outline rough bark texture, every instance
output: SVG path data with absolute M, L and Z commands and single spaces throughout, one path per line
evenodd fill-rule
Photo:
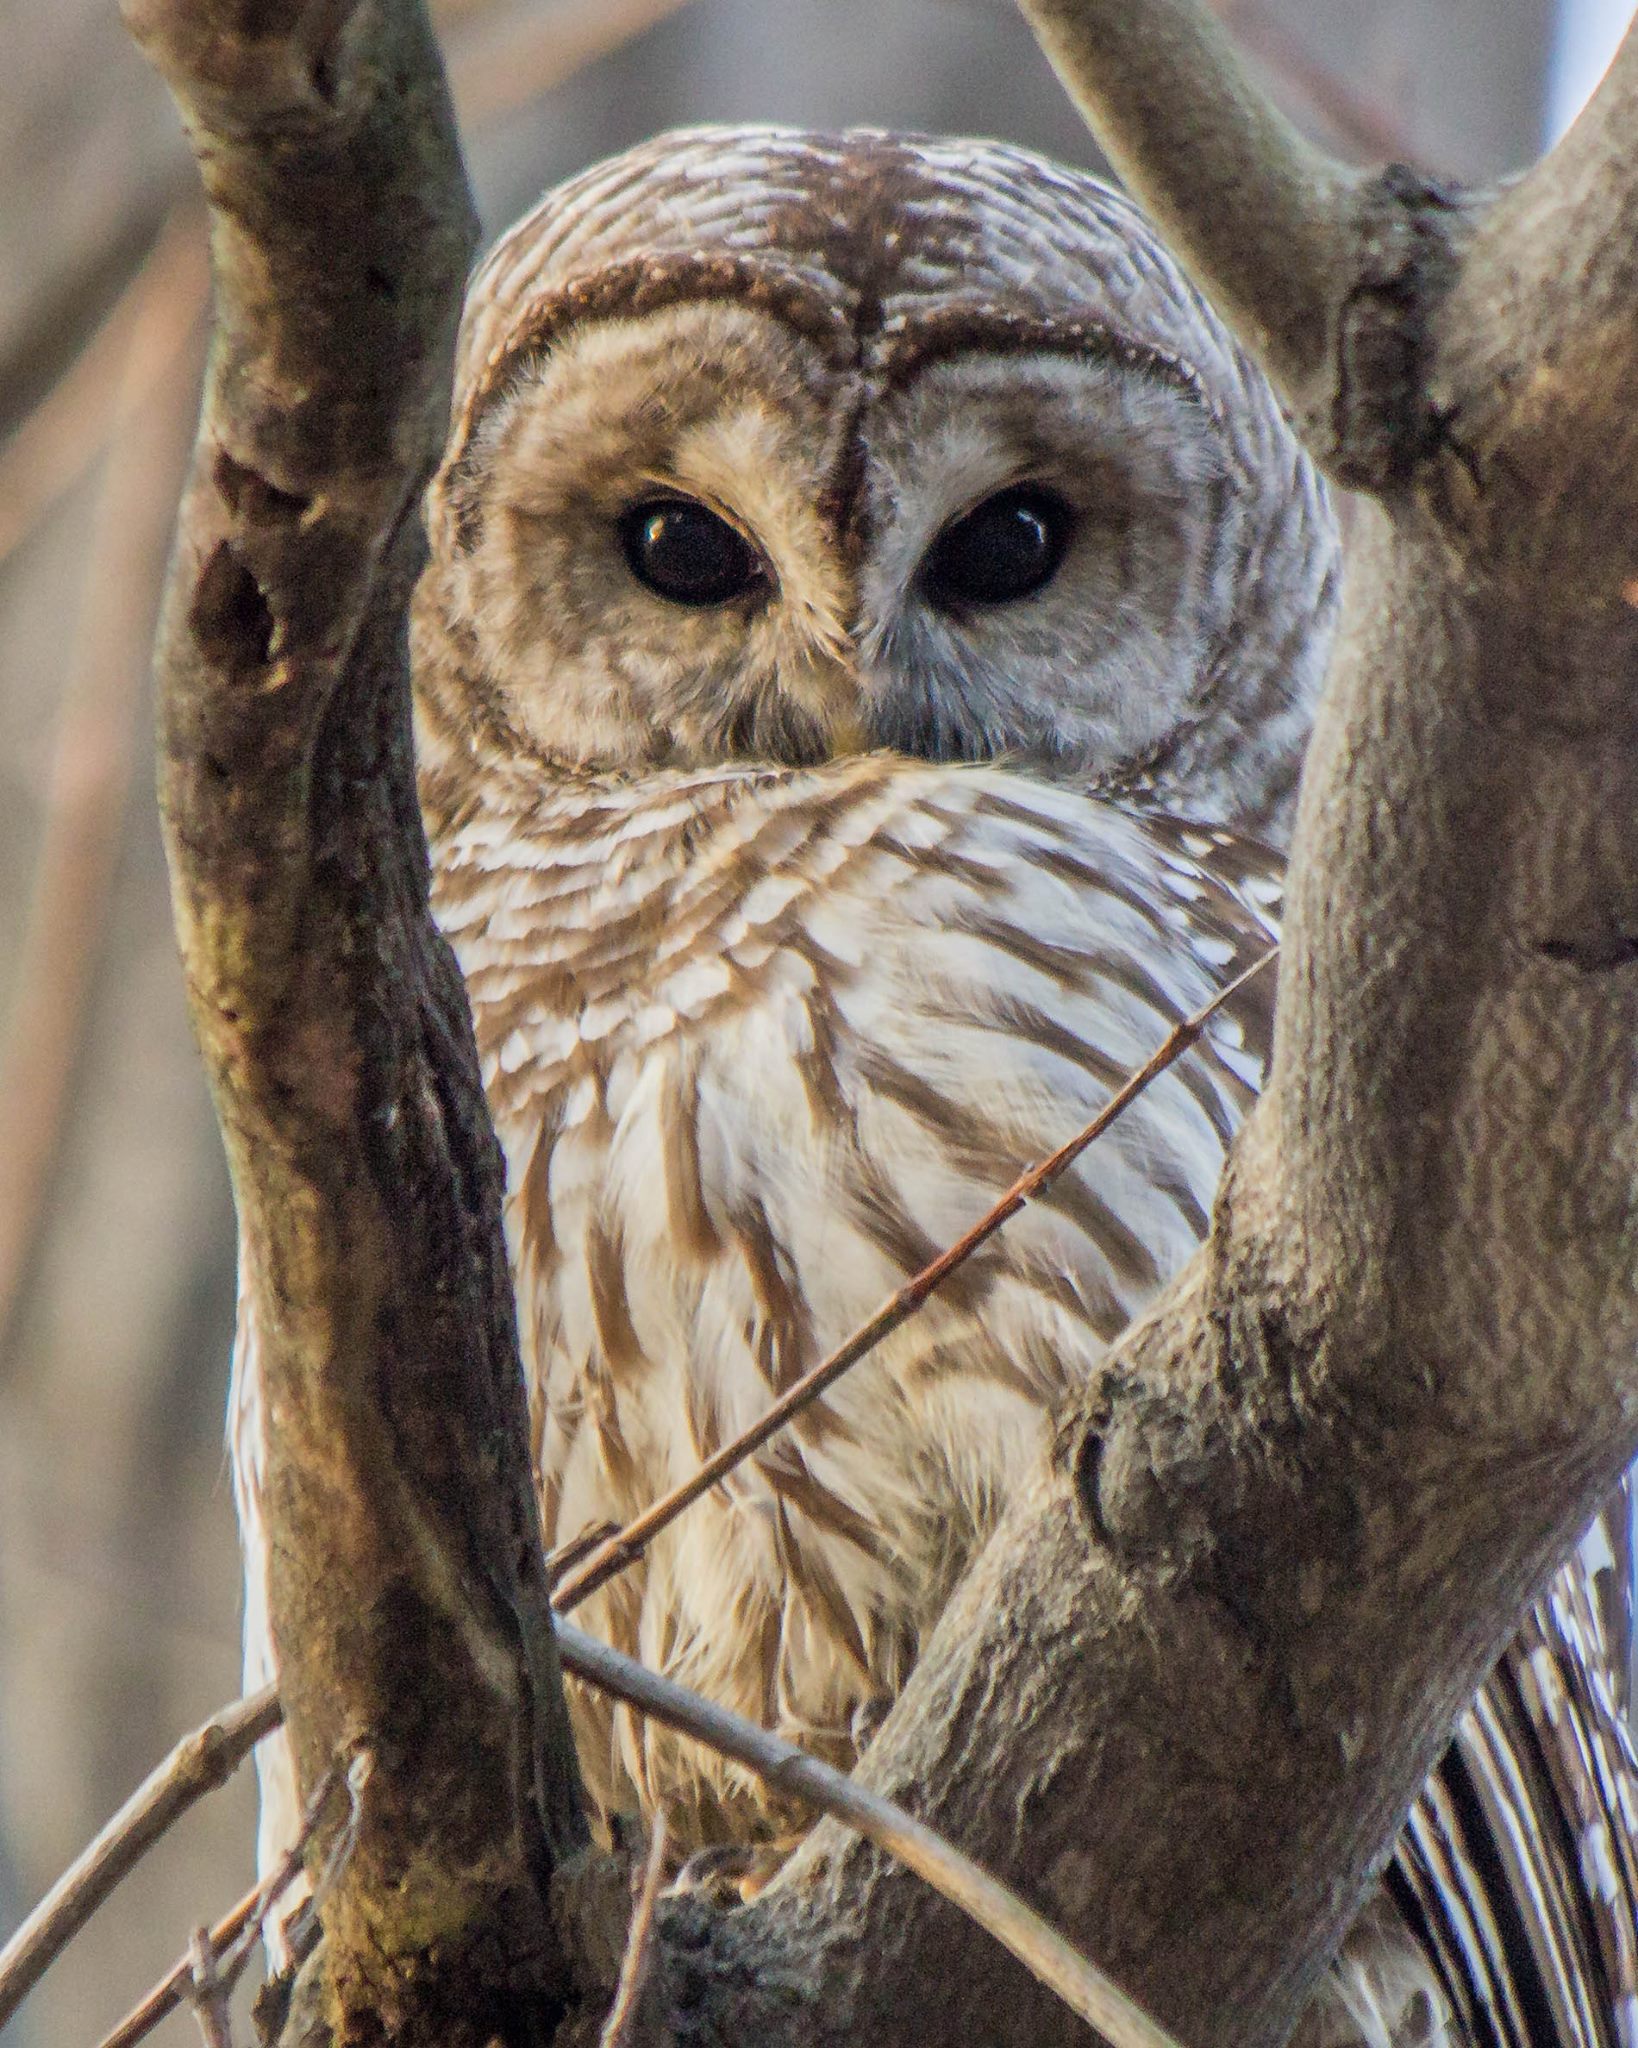
M 567 1982 L 545 1904 L 553 1862 L 585 1841 L 547 1611 L 499 1209 L 501 1178 L 457 969 L 431 924 L 410 746 L 404 611 L 422 548 L 415 500 L 444 433 L 453 327 L 474 231 L 441 70 L 419 5 L 183 5 L 137 0 L 127 17 L 179 96 L 212 200 L 217 334 L 161 638 L 161 794 L 191 1006 L 228 1144 L 241 1221 L 243 1290 L 257 1329 L 270 1430 L 271 1601 L 299 1770 L 310 1789 L 335 1759 L 371 1753 L 357 1846 L 324 1907 L 329 2018 L 336 2040 L 519 2040 L 545 2030 Z
M 1054 1470 L 977 1565 L 865 1765 L 869 1776 L 1027 1893 L 1185 2039 L 1245 2045 L 1282 2039 L 1454 1720 L 1532 1592 L 1638 1445 L 1638 836 L 1634 832 L 1638 475 L 1638 39 L 1571 140 L 1499 202 L 1456 201 L 1403 174 L 1343 175 L 1267 119 L 1188 0 L 1025 0 L 1047 45 L 1125 172 L 1267 358 L 1324 461 L 1375 496 L 1356 533 L 1340 650 L 1307 773 L 1293 867 L 1275 1077 L 1226 1179 L 1208 1247 L 1061 1428 Z M 416 543 L 408 509 L 436 436 L 465 225 L 434 61 L 411 5 L 234 8 L 221 0 L 145 0 L 141 24 L 180 91 L 216 202 L 221 335 L 165 638 L 164 774 L 184 955 L 231 1150 L 274 1395 L 275 1619 L 304 1774 L 362 1741 L 377 1755 L 362 1848 L 326 1917 L 334 2037 L 408 2043 L 527 2039 L 568 1977 L 536 1910 L 549 1856 L 577 1841 L 574 1794 L 533 1554 L 491 1152 L 454 976 L 427 925 L 405 733 L 401 612 Z M 1024 2044 L 1065 2038 L 1064 2015 L 915 1880 L 827 1824 L 755 1907 L 719 1916 L 694 1899 L 668 1905 L 636 2039 L 763 2047 L 954 2038 Z

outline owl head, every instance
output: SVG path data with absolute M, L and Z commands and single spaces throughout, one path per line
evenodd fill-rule
M 429 779 L 817 762 L 867 748 L 947 761 L 1000 760 L 1250 831 L 1278 832 L 1294 785 L 1333 615 L 1337 539 L 1324 491 L 1262 379 L 1125 198 L 1094 178 L 997 143 L 751 128 L 664 135 L 554 191 L 502 239 L 475 277 L 460 337 L 454 429 L 428 503 L 431 555 L 415 607 L 418 718 Z

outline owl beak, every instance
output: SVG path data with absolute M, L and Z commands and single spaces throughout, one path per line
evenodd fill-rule
M 827 635 L 810 642 L 805 659 L 781 677 L 781 684 L 825 733 L 829 755 L 836 758 L 869 750 L 866 680 L 851 637 Z
M 860 710 L 856 707 L 848 716 L 833 720 L 830 729 L 831 753 L 835 759 L 863 753 L 870 750 L 871 743 L 867 726 Z

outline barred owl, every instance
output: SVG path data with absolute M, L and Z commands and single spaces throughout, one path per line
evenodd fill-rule
M 439 917 L 467 976 L 488 1092 L 510 1171 L 507 1214 L 546 1540 L 554 1549 L 635 1514 L 733 1435 L 1093 1110 L 1128 1069 L 1270 940 L 1287 815 L 1330 631 L 1338 550 L 1324 491 L 1262 381 L 1125 200 L 1091 178 L 996 144 L 738 130 L 662 137 L 557 191 L 503 239 L 475 279 L 461 338 L 454 431 L 427 503 L 431 556 L 413 611 L 418 747 Z M 1065 1177 L 872 1356 L 668 1530 L 578 1616 L 626 1651 L 845 1767 L 897 1693 L 954 1581 L 1043 1447 L 1049 1415 L 1201 1237 L 1226 1146 L 1261 1080 L 1272 992 L 1266 977 Z M 1582 1571 L 1539 1623 L 1527 1704 L 1505 1669 L 1485 1698 L 1506 1723 L 1501 1766 L 1465 1764 L 1459 1815 L 1441 1779 L 1338 1987 L 1365 2030 L 1384 2025 L 1409 1923 L 1427 1929 L 1476 1856 L 1502 1938 L 1474 2001 L 1533 2016 L 1562 1962 L 1603 2041 L 1631 1955 L 1595 1946 L 1631 1875 L 1603 1818 L 1628 1771 Z M 662 1809 L 684 1847 L 779 1837 L 799 1821 L 737 1767 L 576 1687 L 571 1700 L 589 1792 L 602 1814 Z M 250 1675 L 269 1668 L 260 1593 L 254 1344 L 244 1344 L 235 1444 L 250 1555 Z M 1448 1937 L 1404 1975 L 1480 2040 Z M 1600 1770 L 1547 1785 L 1554 1717 L 1597 1742 Z M 1598 1841 L 1613 1880 L 1590 1904 L 1573 1853 Z M 1569 1719 L 1540 1693 L 1555 1658 L 1578 1690 Z M 266 1824 L 289 1821 L 275 1761 Z M 1483 1824 L 1508 1852 L 1448 1839 Z

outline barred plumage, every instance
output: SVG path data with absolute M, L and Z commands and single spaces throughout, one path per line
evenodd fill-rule
M 1139 822 L 1086 798 L 983 768 L 943 768 L 873 755 L 822 769 L 745 771 L 549 789 L 503 829 L 478 796 L 439 829 L 437 908 L 468 974 L 488 1090 L 511 1168 L 509 1213 L 549 1542 L 632 1516 L 738 1431 L 1076 1124 L 1218 983 L 1269 943 L 1254 906 L 1210 875 L 1211 834 Z M 1267 1029 L 1251 989 L 1191 1060 L 1116 1126 L 1098 1156 L 1015 1222 L 922 1312 L 587 1605 L 587 1625 L 705 1693 L 846 1764 L 860 1729 L 898 1689 L 957 1572 L 1040 1444 L 1047 1412 L 1199 1239 L 1226 1141 L 1251 1099 Z M 689 1742 L 577 1696 L 586 1777 L 603 1809 L 665 1804 L 679 1840 L 705 1842 L 772 1826 L 765 1789 Z
M 732 1435 L 1089 1114 L 1177 1022 L 1268 943 L 1283 827 L 1328 634 L 1337 554 L 1324 494 L 1263 383 L 1124 200 L 1093 180 L 994 144 L 744 130 L 662 138 L 566 186 L 503 240 L 473 285 L 449 455 L 428 500 L 433 553 L 413 622 L 419 744 L 438 913 L 467 974 L 487 1086 L 509 1167 L 508 1222 L 548 1544 L 630 1517 Z M 1053 1408 L 1200 1240 L 1226 1147 L 1261 1082 L 1270 991 L 1255 983 L 1091 1154 L 818 1405 L 685 1515 L 586 1608 L 589 1625 L 673 1676 L 845 1764 L 869 1737 L 963 1566 L 1044 1444 Z M 1635 1766 L 1610 1688 L 1625 1646 L 1600 1633 L 1585 1556 L 1567 1568 L 1467 1720 L 1308 2031 L 1332 2039 L 1611 2043 L 1632 2040 Z M 574 1693 L 588 1787 L 602 1812 L 662 1807 L 684 1846 L 776 1835 L 796 1818 L 719 1758 Z M 939 538 L 994 505 L 1023 507 L 1013 537 L 1058 550 L 1026 590 L 952 597 L 931 575 Z M 738 581 L 667 596 L 632 549 L 632 512 L 682 502 Z M 249 1563 L 247 1666 L 264 1671 L 254 1331 L 246 1320 L 236 1374 L 234 1449 Z M 264 1789 L 265 1836 L 289 1826 L 294 1792 L 275 1754 Z M 1624 1588 L 1631 1544 L 1623 1521 L 1607 1558 Z

